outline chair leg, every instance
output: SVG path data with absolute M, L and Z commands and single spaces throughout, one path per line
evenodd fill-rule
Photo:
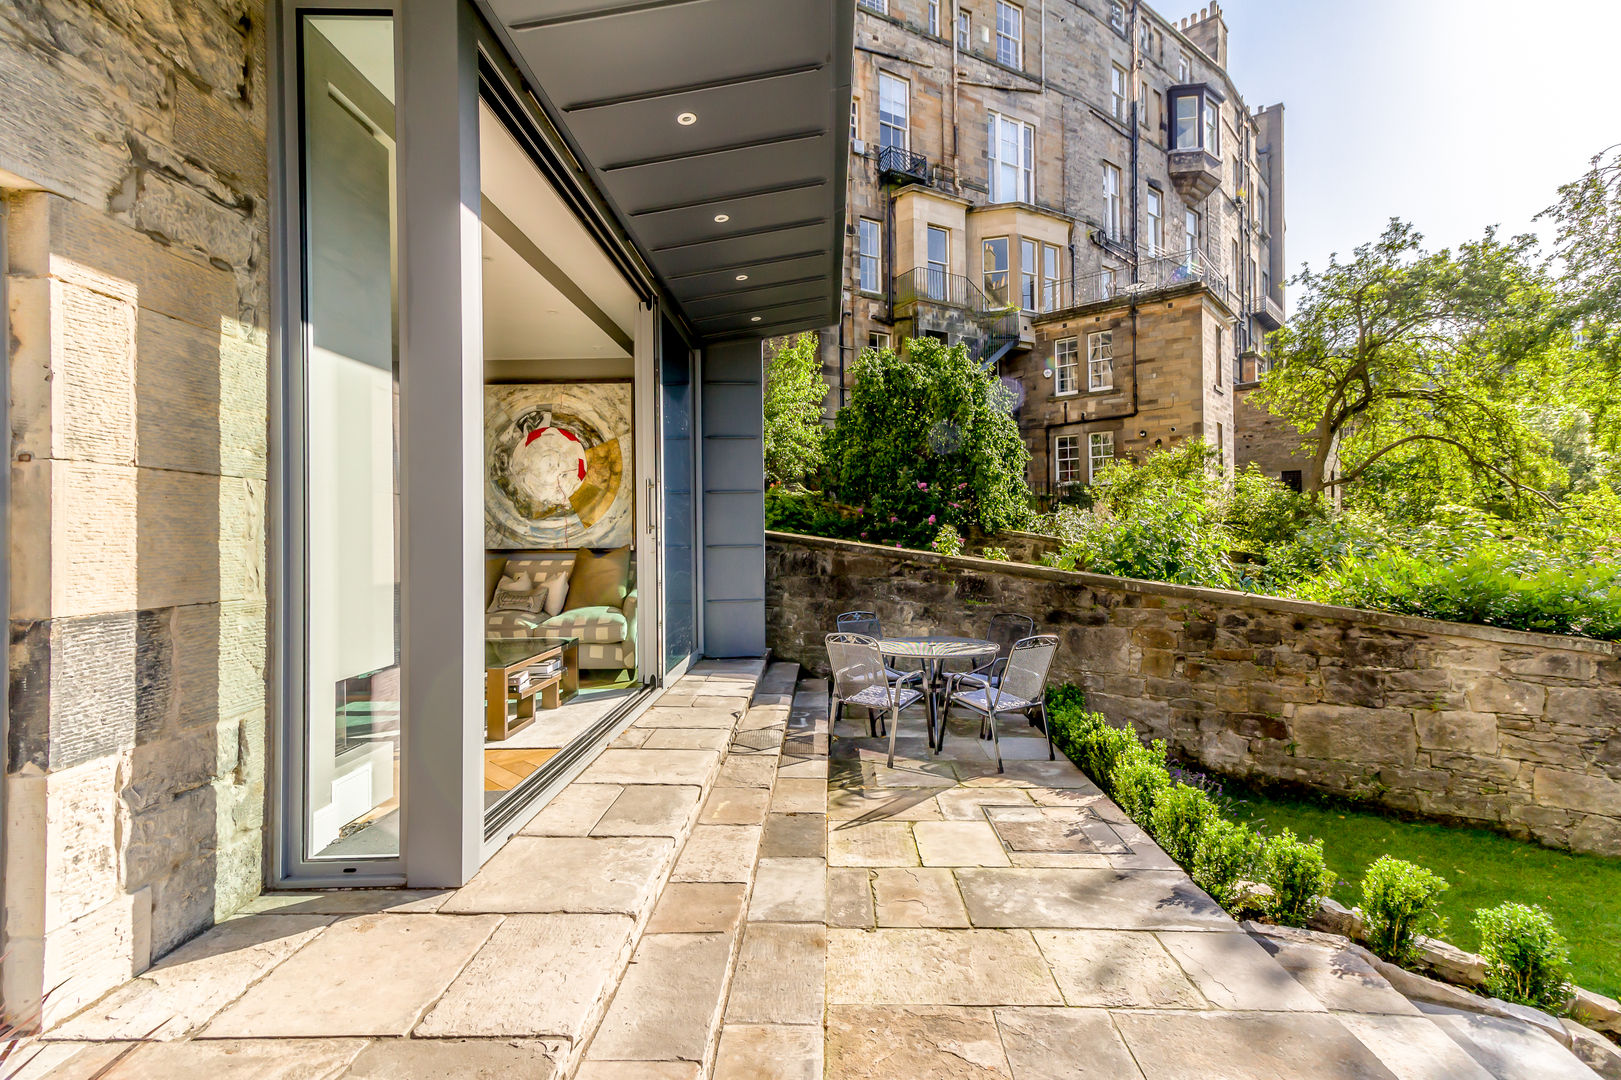
M 992 711 L 987 718 L 993 744 L 998 774 L 1003 773 L 1004 769 L 1000 751 L 996 722 L 996 713 Z
M 1041 718 L 1041 724 L 1049 749 L 1049 761 L 1056 760 L 1054 747 L 1050 730 L 1049 721 L 1044 702 L 1038 705 Z
M 899 722 L 898 710 L 892 706 L 890 710 L 888 766 L 893 769 L 896 738 L 898 732 Z

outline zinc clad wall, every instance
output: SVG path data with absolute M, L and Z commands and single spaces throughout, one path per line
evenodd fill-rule
M 703 652 L 712 657 L 757 656 L 765 652 L 763 460 L 763 364 L 760 340 L 749 339 L 708 345 L 702 355 L 701 472 L 703 487 Z
M 70 1013 L 257 894 L 262 878 L 265 736 L 266 223 L 265 42 L 262 5 L 252 0 L 161 7 L 93 4 L 0 6 L 0 183 L 13 191 L 7 264 L 11 454 L 10 736 L 6 750 L 5 1007 L 25 1018 L 49 987 L 48 1018 Z

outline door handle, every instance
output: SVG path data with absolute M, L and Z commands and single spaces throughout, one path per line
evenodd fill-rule
M 649 478 L 646 482 L 647 488 L 647 533 L 652 534 L 657 531 L 657 481 Z

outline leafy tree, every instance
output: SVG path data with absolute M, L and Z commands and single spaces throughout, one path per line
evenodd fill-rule
M 1025 477 L 1029 456 L 1013 416 L 1014 398 L 992 374 L 970 359 L 964 346 L 949 347 L 933 338 L 909 339 L 902 354 L 889 350 L 867 350 L 856 360 L 849 402 L 839 411 L 828 444 L 828 483 L 843 503 L 858 506 L 884 534 L 924 546 L 946 522 L 964 532 L 975 525 L 988 533 L 1022 526 L 1028 518 L 1030 497 Z
M 1349 262 L 1334 257 L 1320 274 L 1305 268 L 1295 280 L 1305 293 L 1295 318 L 1274 340 L 1281 363 L 1265 376 L 1258 397 L 1265 407 L 1295 424 L 1313 451 L 1303 481 L 1312 495 L 1358 483 L 1420 484 L 1419 493 L 1475 491 L 1483 505 L 1494 498 L 1521 505 L 1528 499 L 1549 503 L 1536 484 L 1545 477 L 1540 439 L 1528 428 L 1516 403 L 1504 393 L 1516 363 L 1546 347 L 1551 305 L 1550 283 L 1531 258 L 1534 237 L 1500 241 L 1493 232 L 1456 250 L 1424 251 L 1419 233 L 1395 219 L 1377 241 L 1357 248 Z M 1337 450 L 1340 468 L 1330 468 Z
M 825 429 L 822 423 L 822 407 L 829 388 L 822 377 L 817 334 L 809 331 L 791 340 L 779 340 L 775 352 L 767 362 L 764 395 L 764 460 L 767 483 L 798 484 L 820 468 L 824 454 Z

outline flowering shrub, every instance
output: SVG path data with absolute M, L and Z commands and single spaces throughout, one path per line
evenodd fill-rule
M 941 526 L 930 546 L 932 550 L 941 555 L 952 556 L 960 555 L 963 547 L 963 540 L 954 527 L 948 523 Z M 932 523 L 934 519 L 931 515 L 930 522 Z

